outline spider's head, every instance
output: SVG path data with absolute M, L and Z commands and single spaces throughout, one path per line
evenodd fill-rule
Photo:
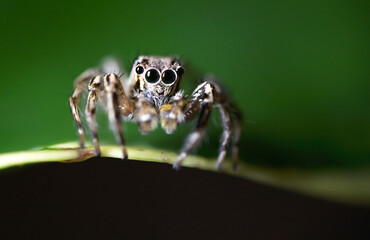
M 176 58 L 166 57 L 144 56 L 140 56 L 135 62 L 133 69 L 138 86 L 139 90 L 148 94 L 149 97 L 169 97 L 178 91 L 180 79 L 184 72 L 184 68 Z

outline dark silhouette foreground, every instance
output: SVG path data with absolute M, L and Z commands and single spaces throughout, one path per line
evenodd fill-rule
M 365 208 L 330 202 L 303 196 L 235 177 L 195 169 L 183 168 L 179 171 L 173 171 L 172 165 L 134 161 L 123 162 L 116 159 L 104 158 L 95 158 L 84 162 L 67 164 L 47 163 L 9 169 L 0 173 L 0 239 L 131 239 L 136 238 L 159 239 L 321 239 L 370 239 L 370 210 Z

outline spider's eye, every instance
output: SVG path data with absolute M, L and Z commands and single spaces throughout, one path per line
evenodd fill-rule
M 179 67 L 176 71 L 178 75 L 178 76 L 182 76 L 184 73 L 184 68 L 183 67 Z
M 146 82 L 152 83 L 156 83 L 159 79 L 159 75 L 158 71 L 154 69 L 151 69 L 147 71 L 145 77 L 145 79 L 148 81 Z
M 176 79 L 176 75 L 174 71 L 172 70 L 165 70 L 162 74 L 162 81 L 166 84 L 172 84 Z
M 137 66 L 136 69 L 136 73 L 138 74 L 142 74 L 144 72 L 144 68 L 141 66 Z

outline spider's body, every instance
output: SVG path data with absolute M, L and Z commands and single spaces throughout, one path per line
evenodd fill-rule
M 189 134 L 173 168 L 179 168 L 182 162 L 191 151 L 200 141 L 204 135 L 213 106 L 216 106 L 219 110 L 224 128 L 217 165 L 219 169 L 224 159 L 234 126 L 234 133 L 232 150 L 235 166 L 238 160 L 238 143 L 241 132 L 241 115 L 225 94 L 223 89 L 211 78 L 205 78 L 189 98 L 183 96 L 183 92 L 180 88 L 181 77 L 184 73 L 184 69 L 178 60 L 168 57 L 155 57 L 141 56 L 135 62 L 128 78 L 121 80 L 116 73 L 120 71 L 119 64 L 113 59 L 105 60 L 101 70 L 95 69 L 88 69 L 76 79 L 73 94 L 70 99 L 70 107 L 79 132 L 81 149 L 85 143 L 85 134 L 78 111 L 78 104 L 83 90 L 87 87 L 89 93 L 85 113 L 88 124 L 94 143 L 96 154 L 101 155 L 95 121 L 95 111 L 98 98 L 102 102 L 108 114 L 110 123 L 123 150 L 123 158 L 127 159 L 127 153 L 121 127 L 121 119 L 135 121 L 143 134 L 147 134 L 156 128 L 159 121 L 163 129 L 169 134 L 175 130 L 178 124 L 188 121 L 199 115 L 197 124 L 193 132 Z

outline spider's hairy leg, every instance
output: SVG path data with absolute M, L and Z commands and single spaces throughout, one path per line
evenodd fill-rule
M 193 93 L 184 109 L 185 121 L 189 120 L 196 116 L 199 113 L 198 121 L 194 131 L 188 136 L 174 166 L 175 170 L 179 168 L 183 160 L 187 157 L 190 152 L 199 142 L 204 135 L 213 105 L 218 107 L 222 122 L 223 130 L 216 168 L 220 170 L 227 152 L 227 149 L 230 141 L 233 128 L 235 128 L 233 140 L 233 150 L 232 150 L 234 162 L 234 168 L 236 168 L 238 161 L 238 144 L 241 133 L 242 121 L 240 112 L 234 107 L 222 88 L 217 82 L 212 79 L 201 83 Z M 232 117 L 236 116 L 236 120 Z
M 185 141 L 183 146 L 177 159 L 173 166 L 173 168 L 178 170 L 184 160 L 194 148 L 200 141 L 204 137 L 211 113 L 214 101 L 214 88 L 212 84 L 207 82 L 204 82 L 194 91 L 187 105 L 184 110 L 185 120 L 189 120 L 199 113 L 199 117 L 197 123 L 193 132 L 189 134 Z
M 105 99 L 105 103 L 108 114 L 108 117 L 116 137 L 120 144 L 122 148 L 123 155 L 123 159 L 127 159 L 128 157 L 124 138 L 122 133 L 121 124 L 121 115 L 125 116 L 129 118 L 132 116 L 133 111 L 128 99 L 123 89 L 121 82 L 119 78 L 116 74 L 108 74 L 104 77 Z
M 232 139 L 232 149 L 233 167 L 235 171 L 238 167 L 239 159 L 239 141 L 241 136 L 243 124 L 243 117 L 240 111 L 234 106 L 231 111 L 235 117 L 233 123 L 234 133 Z
M 195 128 L 192 133 L 190 133 L 186 139 L 184 144 L 177 159 L 173 166 L 173 168 L 177 170 L 180 169 L 181 165 L 184 160 L 194 148 L 194 147 L 198 145 L 201 139 L 204 137 L 210 116 L 212 109 L 212 103 L 208 103 L 204 105 L 203 105 L 199 114 L 199 117 Z
M 142 134 L 147 134 L 152 131 L 157 127 L 158 123 L 158 114 L 156 109 L 148 102 L 143 93 L 139 93 L 135 98 L 135 113 L 134 111 L 135 121 L 137 122 L 139 129 Z
M 77 127 L 79 136 L 80 148 L 84 148 L 85 146 L 85 133 L 81 120 L 78 109 L 78 105 L 83 91 L 87 86 L 90 80 L 99 74 L 99 72 L 95 69 L 88 69 L 76 78 L 74 85 L 74 91 L 72 95 L 69 99 L 70 108 Z
M 162 128 L 166 131 L 167 134 L 170 134 L 174 132 L 177 127 L 178 124 L 183 122 L 185 120 L 185 116 L 182 110 L 183 106 L 185 105 L 185 101 L 183 98 L 183 92 L 181 91 L 177 93 L 176 93 L 169 103 L 169 104 L 162 105 L 160 109 L 160 116 L 161 124 Z
M 217 106 L 218 108 L 222 123 L 223 127 L 223 133 L 221 139 L 221 143 L 216 167 L 220 170 L 222 167 L 223 162 L 227 152 L 227 147 L 228 147 L 231 136 L 232 130 L 232 121 L 228 109 L 224 106 L 220 104 L 220 105 Z
M 100 92 L 100 89 L 103 82 L 103 77 L 99 75 L 94 78 L 90 82 L 88 87 L 89 93 L 87 101 L 86 109 L 85 110 L 85 114 L 94 144 L 95 150 L 96 155 L 99 156 L 101 155 L 98 138 L 97 131 L 96 132 L 95 116 L 96 106 Z

